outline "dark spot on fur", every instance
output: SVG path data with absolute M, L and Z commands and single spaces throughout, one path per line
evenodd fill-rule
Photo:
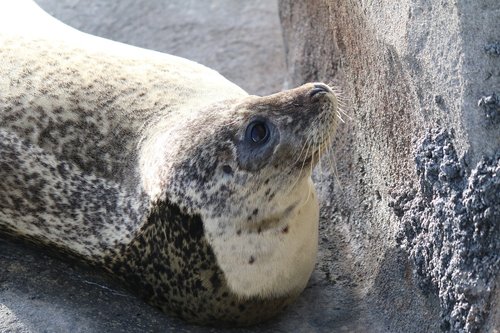
M 250 256 L 249 263 L 249 264 L 253 264 L 255 262 L 255 258 L 252 256 Z
M 210 279 L 210 281 L 214 290 L 218 290 L 221 286 L 222 284 L 221 280 L 218 275 L 217 272 L 214 272 L 214 273 Z
M 239 236 L 240 234 L 241 236 L 241 230 L 237 230 L 236 234 Z
M 252 213 L 254 216 L 257 215 L 259 210 L 258 209 L 257 207 L 256 209 L 254 209 Z
M 295 204 L 288 206 L 285 210 L 283 214 L 286 215 L 290 213 L 296 206 L 296 204 Z
M 286 226 L 282 229 L 282 233 L 288 233 L 289 229 L 289 226 L 288 225 Z

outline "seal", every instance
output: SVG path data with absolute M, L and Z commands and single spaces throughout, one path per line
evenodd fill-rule
M 151 304 L 191 322 L 212 325 L 250 325 L 272 317 L 293 301 L 305 287 L 313 269 L 317 250 L 319 207 L 311 176 L 312 169 L 330 143 L 330 138 L 338 123 L 338 101 L 331 88 L 322 83 L 309 83 L 297 88 L 264 97 L 252 96 L 211 69 L 184 59 L 126 45 L 81 33 L 51 18 L 35 5 L 24 1 L 10 2 L 11 8 L 3 10 L 0 27 L 0 232 L 59 251 L 106 270 L 121 280 Z M 16 3 L 24 17 L 30 12 L 29 25 L 16 14 Z

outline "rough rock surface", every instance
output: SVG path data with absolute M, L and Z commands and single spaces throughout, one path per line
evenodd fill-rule
M 332 154 L 338 169 L 337 179 L 326 174 L 321 182 L 324 200 L 330 204 L 322 213 L 331 219 L 323 228 L 331 228 L 337 238 L 345 239 L 351 260 L 349 273 L 357 285 L 352 288 L 367 308 L 379 307 L 388 332 L 416 331 L 495 332 L 500 329 L 499 304 L 500 237 L 498 156 L 500 149 L 497 96 L 500 90 L 500 61 L 497 50 L 500 27 L 500 4 L 497 0 L 459 1 L 408 0 L 397 2 L 376 1 L 322 0 L 303 2 L 281 0 L 280 13 L 284 34 L 290 85 L 316 80 L 336 82 L 343 93 L 346 112 L 352 116 L 339 134 Z M 388 289 L 400 300 L 404 298 L 396 284 L 389 285 L 391 277 L 405 271 L 396 261 L 386 265 L 383 260 L 396 251 L 403 251 L 402 261 L 409 259 L 404 278 L 410 297 L 424 297 L 429 303 L 407 301 L 405 309 L 413 314 L 414 321 L 409 331 L 398 322 L 402 314 L 397 302 L 388 297 Z M 328 274 L 334 266 L 327 261 L 319 264 Z M 386 290 L 374 292 L 380 278 Z
M 439 295 L 442 309 L 442 329 L 446 331 L 463 329 L 468 332 L 480 331 L 485 319 L 490 309 L 491 292 L 495 287 L 495 278 L 498 274 L 500 261 L 500 157 L 483 159 L 468 176 L 463 161 L 459 161 L 450 136 L 445 129 L 431 130 L 418 144 L 415 159 L 420 184 L 409 192 L 393 194 L 395 201 L 391 204 L 397 216 L 402 217 L 402 228 L 399 240 L 402 246 L 407 249 L 415 264 L 420 284 L 423 290 L 429 290 Z

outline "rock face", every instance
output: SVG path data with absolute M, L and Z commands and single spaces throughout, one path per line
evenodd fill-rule
M 494 0 L 468 1 L 451 1 L 407 0 L 398 2 L 325 0 L 298 2 L 281 0 L 280 11 L 285 42 L 290 86 L 309 81 L 336 82 L 343 93 L 346 111 L 350 116 L 337 138 L 332 154 L 338 171 L 338 177 L 322 176 L 324 229 L 332 229 L 326 243 L 347 244 L 343 249 L 352 258 L 347 271 L 362 305 L 372 311 L 379 306 L 387 332 L 410 331 L 493 332 L 500 327 L 499 309 L 500 223 L 500 111 L 498 97 L 500 90 L 500 60 L 498 53 L 500 22 L 500 3 Z M 423 297 L 425 301 L 414 302 L 403 298 L 398 285 L 387 286 L 393 276 L 402 273 L 411 298 Z M 335 282 L 343 271 L 327 260 L 320 263 L 321 270 Z M 403 309 L 412 313 L 415 321 L 407 328 L 399 321 Z M 387 263 L 387 257 L 399 255 L 398 260 Z

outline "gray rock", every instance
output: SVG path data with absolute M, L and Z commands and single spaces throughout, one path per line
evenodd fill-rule
M 280 13 L 285 41 L 290 86 L 316 80 L 337 83 L 342 93 L 346 112 L 351 115 L 337 137 L 331 156 L 339 170 L 336 178 L 328 174 L 320 180 L 325 205 L 323 211 L 337 239 L 329 239 L 331 243 L 343 238 L 348 243 L 349 272 L 357 283 L 350 290 L 359 297 L 358 306 L 366 307 L 379 314 L 387 332 L 435 332 L 441 330 L 455 332 L 495 332 L 500 328 L 499 305 L 499 246 L 500 238 L 498 158 L 500 150 L 499 128 L 496 120 L 497 104 L 491 92 L 498 92 L 500 85 L 500 64 L 496 52 L 500 22 L 500 4 L 497 0 L 457 1 L 406 0 L 397 2 L 369 1 L 328 1 L 300 2 L 280 0 Z M 407 300 L 405 309 L 412 314 L 414 322 L 407 326 L 401 320 L 402 313 L 397 300 Z M 385 259 L 396 250 L 407 264 L 398 268 L 397 261 L 386 265 Z M 391 278 L 404 273 L 405 286 L 390 284 Z M 327 261 L 319 264 L 330 275 L 335 273 L 336 266 Z M 386 290 L 374 292 L 381 275 L 386 281 Z M 412 302 L 405 298 L 423 297 L 427 302 Z
M 399 237 L 400 244 L 407 250 L 415 265 L 421 289 L 430 291 L 439 295 L 442 309 L 442 326 L 443 330 L 474 332 L 480 331 L 489 311 L 489 301 L 495 288 L 495 279 L 498 275 L 500 260 L 500 179 L 500 156 L 492 159 L 485 158 L 467 175 L 463 164 L 458 159 L 451 138 L 445 129 L 432 130 L 417 145 L 415 161 L 420 184 L 410 191 L 411 195 L 404 193 L 393 193 L 396 200 L 393 204 L 395 211 L 402 212 L 402 228 Z
M 490 120 L 493 125 L 497 125 L 500 124 L 500 97 L 493 93 L 492 95 L 486 96 L 481 97 L 478 102 L 478 106 L 482 108 L 486 117 Z

